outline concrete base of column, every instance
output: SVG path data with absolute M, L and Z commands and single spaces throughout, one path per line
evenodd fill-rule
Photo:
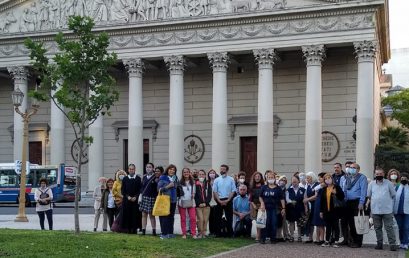
M 103 141 L 103 128 L 97 127 L 92 127 L 92 125 L 89 129 L 89 133 L 93 138 L 93 142 L 89 148 L 89 153 L 88 176 L 88 190 L 93 191 L 95 187 L 99 184 L 98 182 L 98 178 L 104 175 L 104 157 L 103 148 L 104 150 Z
M 321 128 L 322 130 L 321 120 L 306 120 L 305 144 L 305 166 L 304 171 L 309 172 L 311 171 L 317 173 L 317 174 L 322 172 L 322 136 Z
M 267 170 L 273 170 L 274 161 L 273 158 L 273 121 L 269 122 L 258 121 L 257 152 L 257 170 L 263 173 Z M 256 171 L 245 171 L 251 174 Z
M 65 140 L 64 129 L 59 128 L 55 128 L 50 130 L 50 163 L 53 165 L 58 165 L 62 163 L 65 163 Z

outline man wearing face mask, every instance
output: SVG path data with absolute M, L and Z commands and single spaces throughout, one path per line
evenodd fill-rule
M 233 203 L 233 212 L 236 216 L 235 226 L 234 231 L 234 236 L 237 237 L 241 235 L 243 235 L 246 237 L 251 237 L 252 221 L 250 217 L 250 203 L 249 198 L 247 195 L 247 186 L 243 184 L 239 186 L 239 195 L 234 198 Z
M 360 173 L 360 167 L 358 163 L 354 163 L 346 170 L 347 174 L 341 178 L 340 183 L 345 195 L 346 205 L 345 211 L 346 211 L 345 217 L 347 221 L 349 228 L 349 234 L 351 238 L 348 245 L 352 248 L 360 248 L 362 245 L 363 235 L 357 234 L 354 220 L 354 216 L 357 216 L 359 211 L 364 209 L 365 200 L 366 200 L 368 184 L 366 176 Z
M 233 223 L 233 212 L 232 199 L 235 193 L 236 189 L 235 183 L 233 178 L 227 175 L 229 168 L 228 166 L 223 164 L 220 168 L 220 177 L 216 178 L 213 184 L 213 189 L 214 199 L 217 201 L 216 214 L 217 225 L 222 225 L 222 217 L 224 212 L 227 222 L 227 237 L 231 237 L 233 234 L 232 221 Z M 216 234 L 217 237 L 221 237 L 221 228 L 218 226 Z
M 396 192 L 392 183 L 388 180 L 384 178 L 385 175 L 383 169 L 379 168 L 375 170 L 375 180 L 369 184 L 367 193 L 368 199 L 366 206 L 368 207 L 370 203 L 371 208 L 373 221 L 376 234 L 377 242 L 375 249 L 383 249 L 383 233 L 382 229 L 384 224 L 387 233 L 390 249 L 392 251 L 397 251 L 396 242 L 396 238 L 394 229 L 393 224 L 393 205 Z
M 409 175 L 406 173 L 402 173 L 400 179 L 400 184 L 398 188 L 394 203 L 394 210 L 395 218 L 397 222 L 399 230 L 399 238 L 401 243 L 400 248 L 408 251 L 409 237 L 409 188 L 408 181 Z

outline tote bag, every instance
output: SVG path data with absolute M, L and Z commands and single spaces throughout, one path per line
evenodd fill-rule
M 160 193 L 157 197 L 152 212 L 153 216 L 168 216 L 170 213 L 170 196 Z
M 257 228 L 261 228 L 261 229 L 266 227 L 266 211 L 261 211 L 263 210 L 259 209 L 257 214 L 256 225 Z
M 361 235 L 363 234 L 367 234 L 369 231 L 369 216 L 365 216 L 363 210 L 360 210 L 357 216 L 354 216 L 355 227 L 356 229 L 356 233 Z

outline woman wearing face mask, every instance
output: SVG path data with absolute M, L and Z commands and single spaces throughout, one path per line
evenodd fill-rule
M 324 181 L 324 175 L 327 174 L 322 172 L 318 174 L 318 185 L 314 187 L 315 197 L 314 207 L 314 211 L 312 221 L 312 225 L 316 226 L 316 240 L 314 243 L 318 245 L 321 245 L 325 243 L 325 221 L 320 217 L 321 201 L 321 197 L 323 193 L 323 192 L 322 188 L 326 186 L 326 185 Z
M 315 187 L 319 184 L 317 181 L 317 177 L 315 173 L 313 172 L 309 172 L 307 173 L 306 174 L 306 190 L 304 198 L 304 203 L 307 204 L 309 211 L 310 216 L 309 216 L 307 224 L 305 229 L 306 231 L 306 236 L 308 236 L 308 241 L 307 239 L 306 243 L 313 243 L 314 227 L 312 223 L 315 207 L 316 194 L 315 196 Z
M 250 193 L 251 214 L 251 217 L 254 221 L 257 217 L 257 214 L 261 204 L 259 199 L 261 192 L 262 187 L 264 184 L 263 176 L 260 172 L 256 171 L 252 176 L 252 178 L 250 184 L 250 189 L 249 193 Z M 259 242 L 261 238 L 261 229 L 257 228 L 256 238 L 256 242 Z
M 339 185 L 333 185 L 333 179 L 331 174 L 327 173 L 324 176 L 325 185 L 322 189 L 321 201 L 320 206 L 320 216 L 325 222 L 326 233 L 325 239 L 325 243 L 322 244 L 323 247 L 333 246 L 334 247 L 339 247 L 337 241 L 338 243 L 340 233 L 339 228 L 339 218 L 338 214 L 340 214 L 339 208 L 334 206 L 334 198 L 340 201 L 344 201 L 344 193 Z
M 409 184 L 408 186 L 409 179 L 409 175 L 406 173 L 402 173 L 400 179 L 400 184 L 397 189 L 395 198 L 394 203 L 394 212 L 395 218 L 397 222 L 399 230 L 399 238 L 401 243 L 400 246 L 401 249 L 408 250 L 409 238 Z
M 203 170 L 198 170 L 198 179 L 195 184 L 196 188 L 195 198 L 196 208 L 196 212 L 198 221 L 197 222 L 198 226 L 199 234 L 198 233 L 199 238 L 205 238 L 206 236 L 207 225 L 209 220 L 210 210 L 210 203 L 212 199 L 212 188 L 209 181 L 206 178 L 206 172 Z
M 399 186 L 400 179 L 401 175 L 400 177 L 400 172 L 398 170 L 394 169 L 391 169 L 388 171 L 387 178 L 388 179 L 392 182 L 395 187 L 395 190 L 397 190 Z
M 152 214 L 153 207 L 155 203 L 158 194 L 157 189 L 158 177 L 155 176 L 154 165 L 153 163 L 147 163 L 145 169 L 145 175 L 143 176 L 142 183 L 141 195 L 142 200 L 141 200 L 139 209 L 142 213 L 142 235 L 146 234 L 147 219 L 149 215 L 152 230 L 152 235 L 156 237 L 156 222 L 155 218 Z
M 41 179 L 40 180 L 40 188 L 36 189 L 35 193 L 34 198 L 36 202 L 36 211 L 39 217 L 40 225 L 41 229 L 44 230 L 44 225 L 45 217 L 46 215 L 48 223 L 49 227 L 49 231 L 53 229 L 52 204 L 51 202 L 53 198 L 52 190 L 48 188 L 48 183 L 47 179 L 43 178 Z
M 119 208 L 121 206 L 123 197 L 121 193 L 122 183 L 123 178 L 128 175 L 127 174 L 124 170 L 121 170 L 121 169 L 116 172 L 115 181 L 113 187 L 113 195 L 117 208 Z
M 281 216 L 281 221 L 278 221 L 277 226 L 277 232 L 276 236 L 277 242 L 283 242 L 290 239 L 289 227 L 287 222 L 286 215 L 282 216 L 280 213 L 279 220 Z M 285 197 L 286 195 L 287 189 L 286 184 L 287 186 L 287 177 L 284 175 L 283 175 L 279 177 L 278 181 L 278 185 L 282 190 Z
M 216 214 L 217 216 L 216 210 L 217 204 L 214 198 L 213 194 L 212 193 L 210 204 L 209 202 L 210 207 L 209 222 L 208 220 L 209 226 L 209 236 L 215 236 L 216 234 L 218 225 L 217 224 L 217 219 Z M 208 172 L 207 176 L 207 180 L 211 188 L 212 187 L 213 189 L 213 185 L 214 181 L 218 176 L 218 175 L 215 170 L 211 169 Z
M 299 186 L 300 180 L 298 176 L 292 176 L 291 186 L 288 188 L 286 196 L 287 204 L 287 220 L 289 221 L 290 227 L 289 225 L 290 231 L 290 242 L 294 242 L 294 237 L 295 225 L 297 221 L 298 235 L 298 242 L 302 242 L 301 232 L 302 234 L 302 228 L 298 221 L 303 215 L 305 211 L 305 206 L 303 202 L 304 197 L 306 189 Z
M 160 176 L 158 184 L 158 192 L 165 194 L 170 196 L 170 214 L 166 216 L 159 216 L 161 231 L 161 239 L 174 238 L 174 217 L 176 208 L 177 198 L 176 192 L 176 188 L 179 183 L 179 181 L 176 175 L 177 170 L 176 165 L 170 164 L 166 169 L 164 174 Z
M 262 186 L 260 195 L 259 200 L 261 204 L 260 209 L 267 212 L 267 218 L 266 227 L 262 231 L 262 238 L 261 243 L 265 244 L 266 237 L 269 236 L 271 244 L 276 242 L 277 217 L 277 208 L 280 209 L 281 216 L 285 216 L 285 198 L 283 192 L 280 187 L 277 186 L 275 180 L 275 173 L 271 171 L 266 174 L 267 180 L 267 185 Z
M 238 190 L 240 185 L 246 185 L 248 188 L 248 183 L 246 181 L 246 172 L 242 171 L 241 170 L 238 174 L 237 178 L 236 189 L 236 194 L 239 194 L 239 190 Z

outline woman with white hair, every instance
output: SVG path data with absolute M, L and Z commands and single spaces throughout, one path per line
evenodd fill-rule
M 108 217 L 107 216 L 104 212 L 103 206 L 101 204 L 102 197 L 102 193 L 105 191 L 106 187 L 107 178 L 103 177 L 98 178 L 99 185 L 95 187 L 93 194 L 94 202 L 94 208 L 95 212 L 94 221 L 94 232 L 97 231 L 100 215 L 104 216 L 103 217 L 103 231 L 107 231 L 107 221 Z
M 316 182 L 318 181 L 316 174 L 313 172 L 310 172 L 306 173 L 306 191 L 304 197 L 304 204 L 306 204 L 307 209 L 305 214 L 309 214 L 308 220 L 305 229 L 305 234 L 308 238 L 308 240 L 306 240 L 306 243 L 312 243 L 313 241 L 314 230 L 314 226 L 312 223 L 313 216 L 315 211 L 315 199 L 316 201 L 315 187 L 320 183 Z

